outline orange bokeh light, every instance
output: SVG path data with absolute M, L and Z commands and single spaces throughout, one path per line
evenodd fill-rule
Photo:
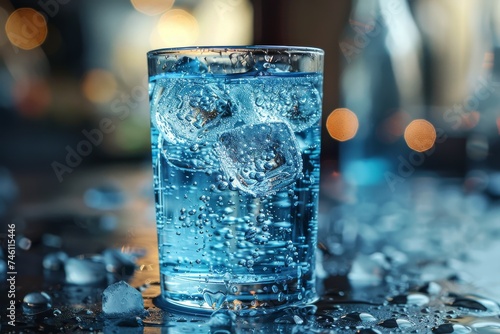
M 93 69 L 86 74 L 83 81 L 82 85 L 82 89 L 84 94 L 86 98 L 95 103 L 104 103 L 108 102 L 113 98 L 117 88 L 117 84 L 113 74 L 105 70 L 101 69 Z
M 423 152 L 429 150 L 434 145 L 436 138 L 436 131 L 434 127 L 431 123 L 426 120 L 422 119 L 418 119 L 412 121 L 406 128 L 404 134 L 404 138 L 408 146 L 413 150 L 419 152 Z
M 198 22 L 195 17 L 185 10 L 179 9 L 173 9 L 166 12 L 161 16 L 157 26 L 158 34 L 165 46 L 184 46 L 194 44 L 198 37 L 199 33 L 199 27 Z
M 47 24 L 44 16 L 37 11 L 31 8 L 19 8 L 10 14 L 5 25 L 5 31 L 10 42 L 17 47 L 26 50 L 30 50 L 39 46 L 45 41 L 48 31 Z
M 352 139 L 356 134 L 359 127 L 359 122 L 357 117 L 355 113 L 350 110 L 346 108 L 339 108 L 332 111 L 328 117 L 326 121 L 326 127 L 329 134 L 332 138 L 342 142 Z
M 138 11 L 144 14 L 152 16 L 160 14 L 166 11 L 172 7 L 175 1 L 176 0 L 131 0 L 133 7 Z

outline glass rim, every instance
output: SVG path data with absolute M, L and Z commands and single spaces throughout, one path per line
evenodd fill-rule
M 302 46 L 271 45 L 270 45 L 236 45 L 232 46 L 192 46 L 174 47 L 155 49 L 147 52 L 148 59 L 156 56 L 171 55 L 191 52 L 196 53 L 232 53 L 237 52 L 260 51 L 264 53 L 271 52 L 285 52 L 291 54 L 313 54 L 324 55 L 324 50 L 316 47 Z

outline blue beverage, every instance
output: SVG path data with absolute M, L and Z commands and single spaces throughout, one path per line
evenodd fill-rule
M 220 71 L 220 62 L 209 64 L 200 57 L 174 55 L 172 58 L 167 71 L 150 76 L 151 129 L 162 296 L 170 303 L 200 310 L 228 308 L 243 314 L 256 314 L 315 300 L 314 256 L 317 237 L 317 213 L 319 185 L 320 126 L 322 89 L 322 71 L 294 71 L 286 64 L 270 62 L 263 56 L 244 71 Z

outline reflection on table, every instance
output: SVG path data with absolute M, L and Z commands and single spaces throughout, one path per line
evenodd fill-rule
M 24 332 L 227 333 L 388 333 L 396 331 L 430 333 L 494 333 L 500 331 L 498 265 L 494 258 L 499 250 L 495 242 L 498 231 L 498 200 L 483 193 L 465 193 L 460 180 L 445 180 L 426 177 L 410 179 L 396 195 L 378 188 L 363 189 L 355 202 L 340 202 L 333 196 L 325 196 L 322 208 L 319 236 L 317 269 L 320 298 L 316 303 L 304 307 L 290 308 L 278 313 L 254 317 L 240 317 L 223 306 L 207 317 L 169 308 L 160 300 L 157 246 L 149 166 L 127 166 L 83 172 L 67 187 L 68 191 L 45 202 L 23 202 L 16 206 L 8 220 L 15 224 L 18 249 L 16 256 L 16 328 L 8 324 L 9 318 L 2 318 L 2 329 Z M 107 285 L 124 280 L 143 294 L 145 314 L 109 319 L 102 314 L 102 294 Z M 324 180 L 326 192 L 337 187 L 332 180 Z M 2 280 L 3 295 L 7 296 L 6 280 Z

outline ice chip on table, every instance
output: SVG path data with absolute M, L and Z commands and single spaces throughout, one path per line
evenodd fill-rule
M 131 275 L 135 270 L 136 265 L 135 264 L 135 260 L 133 256 L 129 254 L 124 253 L 119 250 L 115 249 L 105 249 L 102 254 L 105 265 L 107 271 L 124 275 Z
M 204 63 L 200 62 L 198 58 L 191 58 L 186 56 L 182 56 L 172 67 L 172 71 L 177 73 L 190 74 L 200 74 L 208 72 L 208 68 Z
M 287 124 L 279 122 L 272 122 L 242 126 L 221 134 L 215 149 L 220 159 L 221 167 L 236 188 L 258 197 L 274 193 L 294 183 L 302 175 L 302 159 L 295 136 Z
M 78 258 L 70 258 L 66 260 L 64 268 L 66 275 L 66 282 L 70 284 L 81 285 L 91 285 L 103 283 L 105 280 L 106 282 L 107 274 L 105 264 L 100 256 L 94 256 L 96 257 Z
M 154 106 L 152 111 L 154 116 L 152 119 L 164 138 L 172 143 L 192 143 L 215 140 L 220 129 L 232 127 L 237 122 L 237 118 L 233 116 L 237 111 L 238 105 L 236 101 L 232 101 L 228 95 L 214 83 L 204 80 L 199 80 L 195 83 L 190 80 L 179 79 L 171 79 L 177 82 L 171 89 L 164 91 L 159 99 L 158 104 Z
M 45 256 L 42 263 L 44 268 L 48 270 L 54 271 L 58 271 L 63 269 L 65 264 L 65 262 L 68 258 L 68 256 L 65 252 L 61 251 L 57 251 L 57 252 L 50 253 L 46 255 Z
M 259 114 L 270 119 L 278 119 L 288 123 L 294 132 L 300 132 L 312 126 L 320 121 L 322 109 L 321 91 L 319 87 L 320 79 L 301 77 L 289 78 L 287 79 L 274 77 L 272 81 L 263 83 L 257 86 L 254 92 L 256 109 Z
M 85 204 L 91 208 L 96 209 L 105 210 L 109 210 L 116 209 L 121 207 L 125 204 L 126 200 L 126 196 L 124 192 L 118 187 L 113 184 L 104 184 L 93 187 L 86 190 L 83 196 Z
M 213 171 L 218 169 L 219 163 L 213 151 L 211 144 L 207 143 L 177 144 L 173 144 L 165 140 L 160 140 L 160 151 L 170 165 L 182 170 L 191 171 Z
M 385 255 L 379 252 L 375 252 L 370 255 L 358 254 L 353 262 L 351 270 L 348 275 L 350 281 L 357 286 L 378 285 L 389 271 L 391 265 L 388 261 Z
M 124 281 L 120 281 L 109 286 L 103 291 L 102 300 L 102 311 L 105 316 L 111 318 L 133 316 L 140 316 L 144 314 L 144 301 L 140 292 Z

